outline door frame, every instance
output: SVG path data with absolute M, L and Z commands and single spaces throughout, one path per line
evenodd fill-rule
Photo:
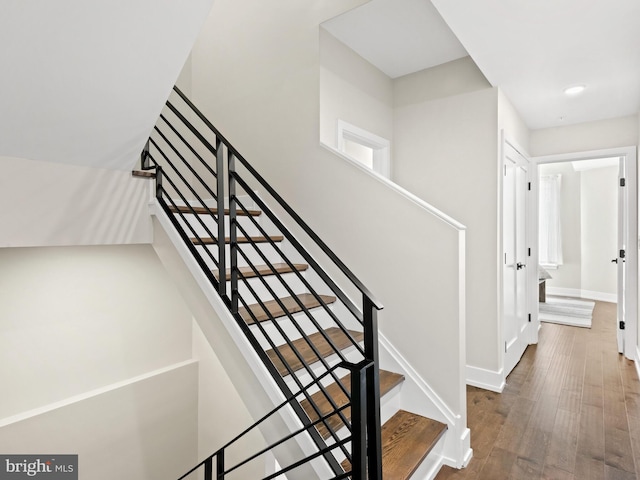
M 579 152 L 532 157 L 532 169 L 535 173 L 534 190 L 534 196 L 535 210 L 532 214 L 532 248 L 536 255 L 535 261 L 537 265 L 538 237 L 538 209 L 537 202 L 539 187 L 538 183 L 539 165 L 543 164 L 567 162 L 609 157 L 624 157 L 626 162 L 626 191 L 628 208 L 625 220 L 627 224 L 627 236 L 625 244 L 627 245 L 626 259 L 627 273 L 623 287 L 625 291 L 625 301 L 626 323 L 623 352 L 626 358 L 638 361 L 638 261 L 638 175 L 636 147 L 632 146 Z M 537 343 L 537 335 L 540 325 L 536 309 L 534 317 L 536 339 L 533 343 Z

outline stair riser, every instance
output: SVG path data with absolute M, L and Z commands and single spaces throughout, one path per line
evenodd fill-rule
M 289 318 L 284 317 L 275 320 L 279 327 L 283 330 L 285 335 L 291 340 L 295 340 L 301 337 L 299 330 Z M 304 331 L 308 333 L 312 333 L 317 331 L 317 329 L 307 315 L 303 311 L 292 315 L 294 322 Z M 264 321 L 260 324 L 267 336 L 272 339 L 277 346 L 285 343 L 284 339 L 272 321 Z M 326 311 L 317 308 L 312 310 L 314 320 L 324 329 L 334 325 Z M 250 327 L 258 339 L 262 347 L 266 350 L 272 348 L 268 341 L 264 337 L 260 329 L 256 324 Z
M 342 351 L 343 357 L 344 355 L 349 362 L 357 363 L 362 360 L 362 356 L 355 347 L 350 347 Z M 306 370 L 300 370 L 295 373 L 296 377 L 301 383 L 302 385 L 306 385 L 312 382 L 311 374 Z M 316 362 L 310 366 L 310 370 L 315 376 L 319 376 L 326 372 L 326 367 L 320 362 Z M 300 391 L 294 379 L 290 376 L 286 376 L 285 381 L 289 387 L 294 392 Z M 341 358 L 336 355 L 332 355 L 324 359 L 331 367 L 341 362 Z M 337 370 L 340 377 L 344 376 L 346 372 L 345 370 Z
M 250 261 L 255 265 L 261 265 L 266 263 L 253 246 L 249 244 L 240 244 L 239 247 L 246 255 L 249 261 Z M 263 253 L 269 262 L 274 263 L 281 263 L 283 260 L 270 244 L 261 244 L 259 248 Z M 217 250 L 217 246 L 206 246 L 198 245 L 195 247 L 199 250 L 209 249 L 212 254 L 213 258 L 218 259 Z M 206 264 L 207 264 L 210 269 L 216 269 L 218 268 L 205 252 L 201 252 Z M 248 265 L 244 257 L 238 252 L 238 266 L 243 267 Z M 225 248 L 227 263 L 227 268 L 229 268 L 230 254 L 230 246 L 226 244 Z
M 250 291 L 249 284 L 255 293 L 263 302 L 279 298 L 290 296 L 291 294 L 282 283 L 285 282 L 294 293 L 307 293 L 306 287 L 296 273 L 281 274 L 280 278 L 274 275 L 263 276 L 262 278 L 251 278 L 244 280 L 239 279 L 239 293 L 248 305 L 259 302 Z M 275 298 L 270 292 L 268 287 L 263 283 L 266 283 L 275 294 Z M 304 271 L 299 273 L 304 276 Z
M 204 215 L 198 215 L 199 220 L 195 218 L 195 215 L 184 215 L 184 220 L 179 215 L 175 215 L 181 225 L 190 237 L 197 235 L 204 237 L 217 236 L 217 224 L 212 217 Z M 244 230 L 251 236 L 259 236 L 261 234 L 257 226 L 247 217 L 238 217 L 238 220 L 241 224 Z M 229 226 L 229 218 L 225 216 L 225 236 L 229 236 L 230 229 Z M 238 236 L 244 236 L 242 231 L 238 230 Z M 188 225 L 189 225 L 195 230 L 195 235 L 191 230 Z M 211 233 L 207 232 L 204 226 L 208 228 Z

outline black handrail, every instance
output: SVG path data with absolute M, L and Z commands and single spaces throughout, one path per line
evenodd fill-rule
M 372 305 L 378 310 L 383 310 L 383 306 L 368 289 L 351 271 L 339 258 L 283 199 L 271 186 L 244 158 L 211 123 L 206 117 L 188 98 L 177 86 L 174 86 L 174 90 L 207 127 L 214 133 L 216 137 L 229 148 L 229 152 L 242 163 L 252 175 L 278 203 L 305 232 L 322 250 L 351 282 L 354 285 L 358 288 L 363 295 L 370 299 Z
M 378 362 L 377 311 L 383 307 L 354 274 L 249 163 L 234 148 L 178 88 L 174 87 L 176 93 L 189 109 L 190 113 L 183 113 L 178 105 L 169 101 L 141 155 L 142 169 L 156 168 L 156 198 L 210 282 L 216 289 L 286 399 L 269 416 L 288 405 L 303 424 L 300 428 L 232 467 L 225 466 L 225 451 L 237 441 L 237 437 L 195 467 L 183 477 L 202 467 L 208 480 L 214 477 L 213 459 L 216 459 L 216 478 L 222 480 L 224 476 L 260 455 L 301 434 L 309 435 L 316 447 L 314 452 L 266 478 L 272 478 L 321 457 L 333 472 L 334 478 L 381 479 L 380 407 Z M 271 238 L 237 195 L 237 187 L 262 211 L 279 233 L 316 274 L 324 285 L 347 310 L 362 330 L 364 339 L 362 347 L 341 318 L 328 305 L 317 290 L 294 265 L 295 261 Z M 329 275 L 252 188 L 251 184 L 258 184 L 320 251 L 363 296 L 360 309 Z M 294 294 L 295 290 L 274 266 L 263 248 L 271 248 L 316 302 L 327 318 L 322 321 Z M 340 361 L 338 366 L 351 372 L 351 388 L 345 388 L 336 372 L 338 368 L 325 359 L 320 349 L 308 336 L 315 331 Z M 290 312 L 269 282 L 261 276 L 250 254 L 255 255 L 270 270 L 280 286 L 291 296 L 297 308 Z M 240 260 L 247 264 L 260 285 L 280 308 L 282 315 L 273 316 L 261 296 L 238 266 Z M 359 360 L 350 362 L 324 328 L 327 320 L 347 339 Z M 331 377 L 349 401 L 340 407 L 331 397 L 321 380 Z M 250 295 L 274 327 L 275 335 L 263 326 L 250 307 L 246 295 Z M 298 390 L 295 396 L 265 349 L 266 344 L 287 372 Z M 259 247 L 246 227 L 237 218 L 247 214 L 250 226 L 265 238 L 265 247 Z M 290 337 L 288 325 L 316 358 L 308 364 L 302 351 Z M 311 389 L 322 391 L 332 410 L 324 414 L 313 398 Z M 327 420 L 336 415 L 350 433 L 346 437 L 337 433 Z M 277 347 L 283 340 L 299 365 L 291 366 Z M 336 452 L 350 462 L 352 470 L 346 471 L 338 462 Z M 297 398 L 304 398 L 313 412 L 313 420 L 301 405 Z M 253 330 L 239 312 L 241 305 L 255 326 Z M 326 442 L 315 427 L 323 424 L 329 435 Z M 204 131 L 197 128 L 189 119 L 194 115 L 203 123 Z M 298 369 L 311 379 L 306 386 L 298 375 Z M 199 191 L 206 192 L 216 206 L 200 197 Z M 260 426 L 264 418 L 247 429 L 242 435 Z M 309 323 L 304 329 L 299 322 L 299 314 Z M 195 215 L 198 223 L 192 224 L 185 215 Z M 201 211 L 207 212 L 212 224 L 202 218 Z M 213 250 L 202 246 L 213 243 Z M 351 418 L 344 412 L 351 407 Z M 248 245 L 240 249 L 240 240 Z

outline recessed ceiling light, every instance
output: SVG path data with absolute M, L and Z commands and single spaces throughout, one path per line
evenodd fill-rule
M 565 94 L 570 96 L 574 96 L 579 94 L 583 92 L 586 88 L 586 86 L 584 85 L 575 85 L 564 88 L 564 92 Z

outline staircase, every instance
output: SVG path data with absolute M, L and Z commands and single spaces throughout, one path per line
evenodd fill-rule
M 270 412 L 247 429 L 264 428 L 269 417 L 293 415 L 300 426 L 263 451 L 247 456 L 248 462 L 270 450 L 280 462 L 279 453 L 289 440 L 297 442 L 306 455 L 263 478 L 296 478 L 298 468 L 310 464 L 318 478 L 367 478 L 408 479 L 413 475 L 447 430 L 447 425 L 395 407 L 392 399 L 400 394 L 405 377 L 401 374 L 380 369 L 376 312 L 382 307 L 366 288 L 266 182 L 232 147 L 176 87 L 174 100 L 170 99 L 142 155 L 142 170 L 133 172 L 137 176 L 155 178 L 155 199 L 225 304 L 285 399 Z M 239 437 L 188 471 L 181 479 L 202 468 L 204 479 L 223 478 L 237 467 L 224 464 L 224 453 Z M 318 254 L 325 256 L 347 287 L 342 289 L 316 258 Z M 313 257 L 297 238 L 305 235 L 315 244 Z M 296 226 L 295 236 L 281 219 L 288 216 Z M 269 208 L 263 194 L 277 204 L 278 216 Z M 352 299 L 358 296 L 363 299 L 356 303 Z

